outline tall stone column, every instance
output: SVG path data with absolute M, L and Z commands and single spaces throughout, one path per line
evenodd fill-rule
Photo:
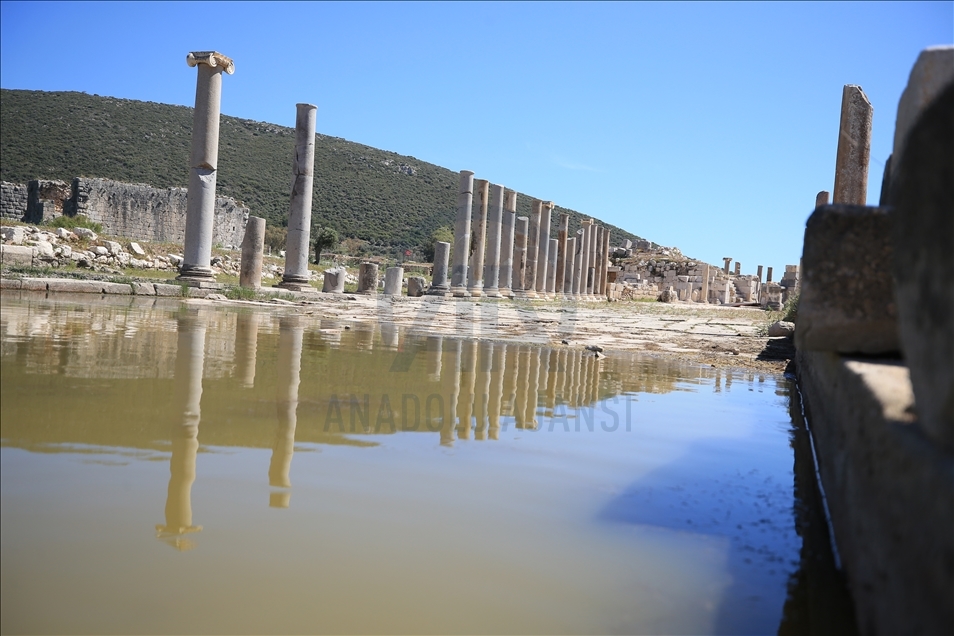
M 549 298 L 554 298 L 556 295 L 556 275 L 558 255 L 558 239 L 549 239 L 548 259 L 547 270 L 546 285 L 545 290 Z
M 529 217 L 526 256 L 526 263 L 524 285 L 524 296 L 528 298 L 537 298 L 536 287 L 538 278 L 537 273 L 539 266 L 538 261 L 539 251 L 540 225 L 542 210 L 542 202 L 538 200 L 533 200 L 531 207 L 531 212 Z
M 499 290 L 502 218 L 504 213 L 504 186 L 497 184 L 491 186 L 490 206 L 487 218 L 487 231 L 486 254 L 484 269 L 484 293 L 489 297 L 502 297 Z
M 767 266 L 766 282 L 772 282 L 773 274 L 773 267 L 769 266 L 768 268 Z
M 525 297 L 525 288 L 528 238 L 529 232 L 529 221 L 528 217 L 517 217 L 515 227 L 515 238 L 512 261 L 512 276 L 511 287 L 514 293 Z
M 298 103 L 296 107 L 296 135 L 295 154 L 293 164 L 293 182 L 286 242 L 286 255 L 285 268 L 282 281 L 276 286 L 299 291 L 317 291 L 310 283 L 308 264 L 310 252 L 310 231 L 313 190 L 316 120 L 317 107 L 310 104 Z
M 574 276 L 576 259 L 576 244 L 577 240 L 575 236 L 566 240 L 566 262 L 565 269 L 564 292 L 564 297 L 573 297 Z
M 593 292 L 592 268 L 594 260 L 593 253 L 594 224 L 593 219 L 588 219 L 584 226 L 584 249 L 583 280 L 581 286 L 581 294 L 584 298 L 591 296 Z
M 573 286 L 573 295 L 576 299 L 580 298 L 585 288 L 583 274 L 584 267 L 585 241 L 585 237 L 586 233 L 584 220 L 577 232 L 575 246 L 575 254 Z
M 432 285 L 427 295 L 449 295 L 448 268 L 450 248 L 450 243 L 444 242 L 436 242 L 435 247 Z
M 708 303 L 709 293 L 709 288 L 710 266 L 707 264 L 705 264 L 703 270 L 702 281 L 701 302 Z
M 727 276 L 730 272 L 730 265 L 733 259 L 730 257 L 723 257 L 724 265 L 723 271 Z
M 603 226 L 597 226 L 596 230 L 595 245 L 594 249 L 595 253 L 594 264 L 594 296 L 600 297 L 602 288 L 602 275 L 604 258 L 603 251 L 603 240 L 604 230 Z
M 843 91 L 833 197 L 833 204 L 848 204 L 865 205 L 866 201 L 872 127 L 873 107 L 861 87 L 856 85 L 845 85 Z
M 538 244 L 538 250 L 536 262 L 536 275 L 534 288 L 538 295 L 543 297 L 547 297 L 547 271 L 549 266 L 550 226 L 552 211 L 554 204 L 549 202 L 541 202 L 540 207 L 541 212 L 540 216 Z
M 501 257 L 498 288 L 503 297 L 513 297 L 512 286 L 513 270 L 514 237 L 516 218 L 516 192 L 511 190 L 505 190 L 504 211 L 502 216 Z
M 241 287 L 256 289 L 261 288 L 265 230 L 266 222 L 264 218 L 249 216 L 246 227 L 241 248 L 240 279 L 239 283 Z
M 608 271 L 609 261 L 609 250 L 610 232 L 609 228 L 603 228 L 602 254 L 603 254 L 602 260 L 600 265 L 601 275 L 601 280 L 600 295 L 606 298 L 607 292 Z
M 211 266 L 216 186 L 222 73 L 234 74 L 234 62 L 229 58 L 215 51 L 190 52 L 187 56 L 187 65 L 198 68 L 190 159 L 190 170 L 187 199 L 187 212 L 183 262 L 178 280 L 193 286 L 210 286 L 215 281 Z
M 477 297 L 483 296 L 483 290 L 484 284 L 483 277 L 487 222 L 489 203 L 489 181 L 482 179 L 475 179 L 473 192 L 474 200 L 472 224 L 472 238 L 471 245 L 473 249 L 470 255 L 468 271 L 468 291 L 470 296 Z
M 454 233 L 453 263 L 451 281 L 451 292 L 454 296 L 463 297 L 468 295 L 466 288 L 468 280 L 468 260 L 470 248 L 471 217 L 473 194 L 473 171 L 462 170 L 460 174 Z
M 566 287 L 565 282 L 566 274 L 567 252 L 568 230 L 569 215 L 566 213 L 561 213 L 559 222 L 556 271 L 556 285 L 555 292 L 558 297 L 564 297 Z

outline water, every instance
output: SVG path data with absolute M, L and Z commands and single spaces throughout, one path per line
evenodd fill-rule
M 353 324 L 282 310 L 220 309 L 197 303 L 133 299 L 89 301 L 4 294 L 0 308 L 0 470 L 2 474 L 2 632 L 193 633 L 798 633 L 812 626 L 849 625 L 850 613 L 833 566 L 811 479 L 810 449 L 792 416 L 792 385 L 784 377 L 689 366 L 674 360 L 618 353 L 601 360 L 582 350 L 414 335 L 392 325 Z

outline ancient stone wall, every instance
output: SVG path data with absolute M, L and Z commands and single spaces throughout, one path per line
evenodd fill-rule
M 7 182 L 0 182 L 0 218 L 22 220 L 26 214 L 28 202 L 28 189 L 26 185 Z

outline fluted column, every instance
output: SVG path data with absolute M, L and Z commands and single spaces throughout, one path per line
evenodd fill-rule
M 559 243 L 557 239 L 549 239 L 548 260 L 546 282 L 546 292 L 548 297 L 552 299 L 556 296 L 556 276 L 558 256 L 558 245 Z
M 191 147 L 189 180 L 187 198 L 187 212 L 183 259 L 178 279 L 188 284 L 198 285 L 214 283 L 214 276 L 211 267 L 211 250 L 213 242 L 214 210 L 215 206 L 222 72 L 234 74 L 234 62 L 229 58 L 215 51 L 191 52 L 187 56 L 187 65 L 198 68 Z
M 576 234 L 574 267 L 572 292 L 575 299 L 580 299 L 583 287 L 583 271 L 585 240 L 585 221 L 583 221 Z
M 594 261 L 594 296 L 599 297 L 602 289 L 602 272 L 603 270 L 602 263 L 604 259 L 603 254 L 603 238 L 604 228 L 597 225 L 594 249 L 595 254 Z
M 451 293 L 455 296 L 461 297 L 468 296 L 467 290 L 468 274 L 468 260 L 470 249 L 471 218 L 473 195 L 473 171 L 462 170 L 460 174 L 454 233 L 453 263 L 451 281 Z

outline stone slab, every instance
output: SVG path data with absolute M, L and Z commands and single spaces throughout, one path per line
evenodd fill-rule
M 817 351 L 875 354 L 898 352 L 900 348 L 896 307 L 892 288 L 891 265 L 893 254 L 890 238 L 890 218 L 885 208 L 851 205 L 832 205 L 817 207 L 807 221 L 803 249 L 801 291 L 795 337 L 796 348 Z
M 182 288 L 178 285 L 160 283 L 154 284 L 155 295 L 163 297 L 182 297 Z
M 0 289 L 9 290 L 17 290 L 21 289 L 22 282 L 20 279 L 4 278 L 0 278 Z
M 26 278 L 21 281 L 21 290 L 28 291 L 41 291 L 46 292 L 48 283 L 47 279 Z
M 954 84 L 950 84 L 926 110 L 911 130 L 892 182 L 889 198 L 892 205 L 892 237 L 895 248 L 893 267 L 899 319 L 901 345 L 912 376 L 920 423 L 929 436 L 949 451 L 954 450 L 954 175 Z
M 132 286 L 127 283 L 101 282 L 100 284 L 103 293 L 117 295 L 130 295 L 133 293 Z
M 75 280 L 69 279 L 49 279 L 45 281 L 47 290 L 51 292 L 68 293 L 92 293 L 99 294 L 103 293 L 103 286 L 105 283 L 98 281 Z M 129 289 L 127 284 L 127 294 Z
M 954 472 L 954 460 L 922 433 L 913 416 L 914 395 L 907 369 L 900 362 L 847 358 L 834 353 L 799 350 L 797 356 L 799 383 L 812 433 L 837 546 L 853 596 L 860 633 L 898 634 L 903 633 L 954 634 Z
M 134 295 L 156 296 L 155 284 L 149 283 L 133 282 L 135 283 L 131 283 L 132 290 Z
M 0 261 L 5 266 L 32 266 L 35 252 L 34 248 L 29 246 L 11 245 L 0 245 Z

